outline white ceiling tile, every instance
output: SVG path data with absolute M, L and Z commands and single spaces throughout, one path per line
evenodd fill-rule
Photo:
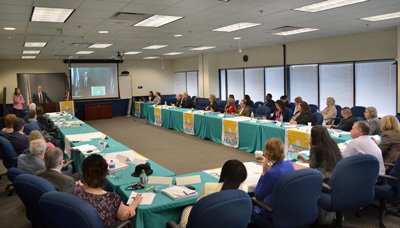
M 63 1 L 45 0 L 35 0 L 33 6 L 41 7 L 58 8 L 62 8 L 75 9 L 81 5 L 83 1 L 84 0 L 71 0 Z
M 0 14 L 19 14 L 28 15 L 30 16 L 32 11 L 32 7 L 31 6 L 27 6 L 9 5 L 0 5 Z
M 120 10 L 122 12 L 138 13 L 147 14 L 156 14 L 160 11 L 164 10 L 167 7 L 165 6 L 148 5 L 142 4 L 132 3 L 134 4 L 130 4 Z
M 214 0 L 200 0 L 202 1 L 194 0 L 185 0 L 178 3 L 173 7 L 178 7 L 192 9 L 205 10 L 219 5 L 224 4 L 223 2 Z
M 180 2 L 183 0 L 161 0 L 163 1 L 157 0 L 135 0 L 135 3 L 146 4 L 152 5 L 169 6 L 175 5 L 175 4 Z
M 79 9 L 94 10 L 102 10 L 106 9 L 110 11 L 118 11 L 127 5 L 126 3 L 113 2 L 105 1 L 101 1 L 85 0 L 81 6 L 80 5 Z
M 169 7 L 157 13 L 163 15 L 180 16 L 187 16 L 195 14 L 199 12 L 201 12 L 201 10 L 199 9 L 181 8 L 182 7 Z
M 69 20 L 68 18 L 68 22 L 71 18 L 77 17 L 84 18 L 102 18 L 104 19 L 109 18 L 116 14 L 118 12 L 114 11 L 106 10 L 108 8 L 103 8 L 105 9 L 99 10 L 83 9 L 79 9 L 75 10 L 73 14 Z M 82 21 L 84 21 L 83 19 Z

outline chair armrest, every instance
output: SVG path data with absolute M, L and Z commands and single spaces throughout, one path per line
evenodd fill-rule
M 62 168 L 63 169 L 67 168 L 71 163 L 72 166 L 72 173 L 75 173 L 76 172 L 76 168 L 74 160 L 70 160 L 64 164 Z
M 380 174 L 379 177 L 380 178 L 393 180 L 398 181 L 398 178 L 393 176 L 388 175 L 384 175 Z
M 167 222 L 166 227 L 167 228 L 179 228 L 178 224 L 176 224 L 176 222 L 172 220 L 171 220 Z
M 253 202 L 254 203 L 260 207 L 261 207 L 267 210 L 271 213 L 273 210 L 270 206 L 266 204 L 262 201 L 257 199 L 254 197 L 251 198 Z
M 332 187 L 325 183 L 322 184 L 323 187 L 322 192 L 327 192 L 332 190 Z
M 127 226 L 129 228 L 133 228 L 133 224 L 131 220 L 129 219 L 127 220 L 126 220 L 118 224 L 114 225 L 112 225 L 109 227 L 107 228 L 122 228 Z
M 390 163 L 384 163 L 384 166 L 389 166 L 394 167 L 394 164 Z

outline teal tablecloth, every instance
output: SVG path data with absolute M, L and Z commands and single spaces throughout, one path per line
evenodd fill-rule
M 136 192 L 141 193 L 147 192 L 144 190 L 151 186 L 156 187 L 160 189 L 160 193 L 155 193 L 156 195 L 151 205 L 139 205 L 136 211 L 136 215 L 132 219 L 135 228 L 164 228 L 169 220 L 173 220 L 178 223 L 181 216 L 182 211 L 184 207 L 193 204 L 197 201 L 198 196 L 191 197 L 175 201 L 170 198 L 161 192 L 162 189 L 170 187 L 168 185 L 164 185 L 158 184 L 155 185 L 151 184 L 147 184 L 145 189 L 139 190 Z M 178 177 L 197 175 L 200 175 L 202 183 L 196 184 L 191 184 L 191 186 L 195 187 L 198 194 L 199 194 L 203 187 L 204 183 L 211 182 L 215 183 L 218 182 L 218 179 L 204 172 L 198 172 L 177 176 Z M 131 193 L 131 191 L 124 190 L 130 185 L 122 185 L 117 192 L 125 203 L 128 199 Z

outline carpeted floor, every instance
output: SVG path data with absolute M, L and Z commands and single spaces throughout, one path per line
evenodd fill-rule
M 86 121 L 90 125 L 120 142 L 179 175 L 181 174 L 199 171 L 212 168 L 221 167 L 226 160 L 233 159 L 237 159 L 243 161 L 250 161 L 254 158 L 253 154 L 243 151 L 218 144 L 208 140 L 202 140 L 197 137 L 184 134 L 173 130 L 151 125 L 145 120 L 134 117 L 114 117 L 113 119 Z M 11 197 L 7 196 L 8 192 L 3 189 L 10 183 L 5 176 L 0 181 L 0 209 L 1 227 L 12 228 L 27 228 L 32 226 L 25 215 L 24 205 L 15 193 Z M 345 218 L 344 225 L 354 227 L 378 227 L 377 210 L 363 210 L 361 218 L 356 218 L 354 212 L 349 212 L 345 213 Z M 400 218 L 389 215 L 385 218 L 386 227 L 399 227 L 400 222 Z M 1 163 L 0 168 L 0 173 L 5 173 L 6 170 Z

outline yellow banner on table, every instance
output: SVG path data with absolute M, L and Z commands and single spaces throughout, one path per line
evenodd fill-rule
M 60 107 L 60 112 L 63 112 L 64 111 L 72 115 L 74 115 L 74 102 L 72 101 L 61 101 L 60 103 L 59 101 Z
M 143 102 L 135 102 L 135 115 L 136 117 L 140 117 L 141 113 L 141 111 L 140 104 Z
M 162 124 L 161 109 L 161 107 L 154 107 L 154 112 L 155 118 L 154 125 L 161 126 Z
M 183 115 L 183 127 L 184 133 L 191 135 L 194 135 L 194 117 L 193 113 L 184 112 Z
M 238 121 L 234 121 L 227 119 L 223 119 L 222 122 L 222 138 L 221 140 L 223 145 L 224 145 L 236 148 L 238 147 L 239 141 Z
M 296 153 L 301 151 L 308 150 L 310 146 L 309 145 L 309 139 L 310 135 L 309 132 L 296 130 L 290 129 L 286 129 L 285 132 L 285 156 L 290 146 L 291 147 L 293 148 L 293 153 Z

